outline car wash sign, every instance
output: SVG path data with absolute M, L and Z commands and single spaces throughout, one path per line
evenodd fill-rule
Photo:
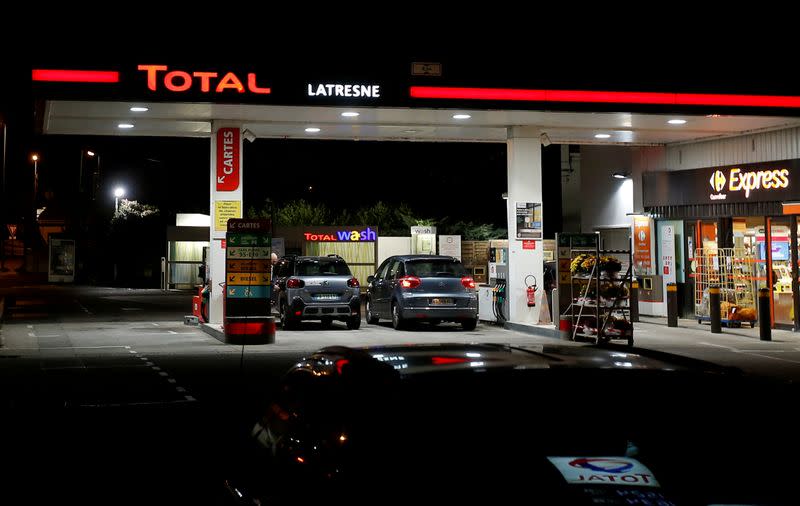
M 800 199 L 800 160 L 785 160 L 774 162 L 705 168 L 693 170 L 644 173 L 643 178 L 643 199 L 645 207 L 723 203 L 776 202 Z
M 304 238 L 306 241 L 319 242 L 375 242 L 377 239 L 377 232 L 370 227 L 361 230 L 355 229 L 336 230 L 329 232 L 304 232 Z
M 548 459 L 558 470 L 567 483 L 589 485 L 608 485 L 646 487 L 659 487 L 659 484 L 651 471 L 636 459 L 625 457 L 548 457 Z

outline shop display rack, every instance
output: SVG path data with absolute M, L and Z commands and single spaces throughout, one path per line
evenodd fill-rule
M 563 316 L 569 316 L 571 320 L 572 340 L 591 338 L 596 344 L 605 343 L 615 340 L 625 340 L 629 346 L 633 346 L 633 327 L 630 316 L 630 293 L 632 278 L 632 253 L 631 249 L 621 250 L 603 250 L 599 248 L 599 239 L 593 247 L 583 244 L 574 247 L 570 239 L 569 244 L 570 274 L 570 304 Z
M 757 265 L 762 261 L 756 259 L 744 248 L 700 248 L 694 250 L 694 257 L 690 259 L 692 272 L 689 276 L 695 280 L 695 313 L 698 323 L 710 322 L 709 287 L 720 287 L 720 319 L 722 324 L 731 327 L 740 327 L 744 324 L 749 324 L 752 329 L 755 325 L 757 317 L 755 298 L 755 283 L 759 278 Z

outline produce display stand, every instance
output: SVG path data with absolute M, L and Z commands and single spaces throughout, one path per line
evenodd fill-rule
M 710 322 L 709 287 L 716 286 L 720 288 L 720 301 L 721 323 L 729 327 L 739 327 L 748 323 L 752 329 L 755 325 L 757 317 L 755 299 L 755 281 L 759 279 L 757 271 L 758 261 L 743 248 L 699 248 L 694 251 L 694 257 L 690 259 L 692 270 L 690 276 L 695 282 L 695 313 L 698 323 Z
M 599 245 L 599 237 L 594 241 L 586 241 L 583 233 L 577 245 L 570 239 L 559 244 L 560 254 L 568 254 L 570 259 L 569 306 L 562 316 L 569 316 L 572 323 L 572 340 L 583 338 L 593 339 L 596 344 L 609 342 L 613 340 L 626 340 L 628 345 L 633 346 L 633 326 L 630 320 L 630 291 L 632 280 L 632 250 L 600 250 Z M 563 244 L 568 244 L 568 252 L 563 250 Z

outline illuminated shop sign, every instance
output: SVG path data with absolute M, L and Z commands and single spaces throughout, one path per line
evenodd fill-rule
M 310 97 L 338 97 L 361 98 L 380 98 L 380 85 L 348 84 L 320 83 L 309 83 L 307 86 L 307 95 Z
M 697 169 L 691 170 L 648 172 L 643 173 L 643 203 L 645 207 L 711 204 L 800 201 L 800 185 L 793 183 L 800 173 L 800 159 L 793 159 Z
M 361 231 L 355 230 L 350 231 L 346 230 L 336 231 L 329 233 L 316 233 L 308 232 L 304 233 L 305 240 L 319 242 L 335 242 L 356 241 L 373 242 L 377 240 L 377 233 L 368 226 L 366 229 Z
M 728 192 L 740 191 L 744 191 L 745 198 L 749 198 L 752 191 L 762 189 L 766 190 L 777 189 L 784 189 L 789 187 L 789 169 L 783 169 L 764 170 L 754 171 L 744 171 L 740 168 L 736 167 L 729 170 L 727 178 L 722 170 L 716 170 L 709 180 L 711 187 L 718 193 L 709 195 L 712 200 L 725 200 L 728 194 L 722 193 L 726 188 Z
M 139 65 L 137 70 L 146 72 L 148 89 L 155 92 L 159 90 L 161 86 L 172 92 L 185 92 L 189 90 L 198 91 L 205 93 L 223 93 L 229 91 L 234 91 L 239 93 L 266 94 L 271 93 L 271 88 L 258 86 L 256 73 L 248 73 L 245 79 L 241 79 L 233 72 L 222 73 L 218 72 L 202 71 L 170 70 L 167 65 Z

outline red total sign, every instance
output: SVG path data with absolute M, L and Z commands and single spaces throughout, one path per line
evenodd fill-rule
M 216 170 L 216 191 L 234 191 L 239 188 L 240 180 L 240 130 L 237 128 L 221 128 L 217 131 Z

